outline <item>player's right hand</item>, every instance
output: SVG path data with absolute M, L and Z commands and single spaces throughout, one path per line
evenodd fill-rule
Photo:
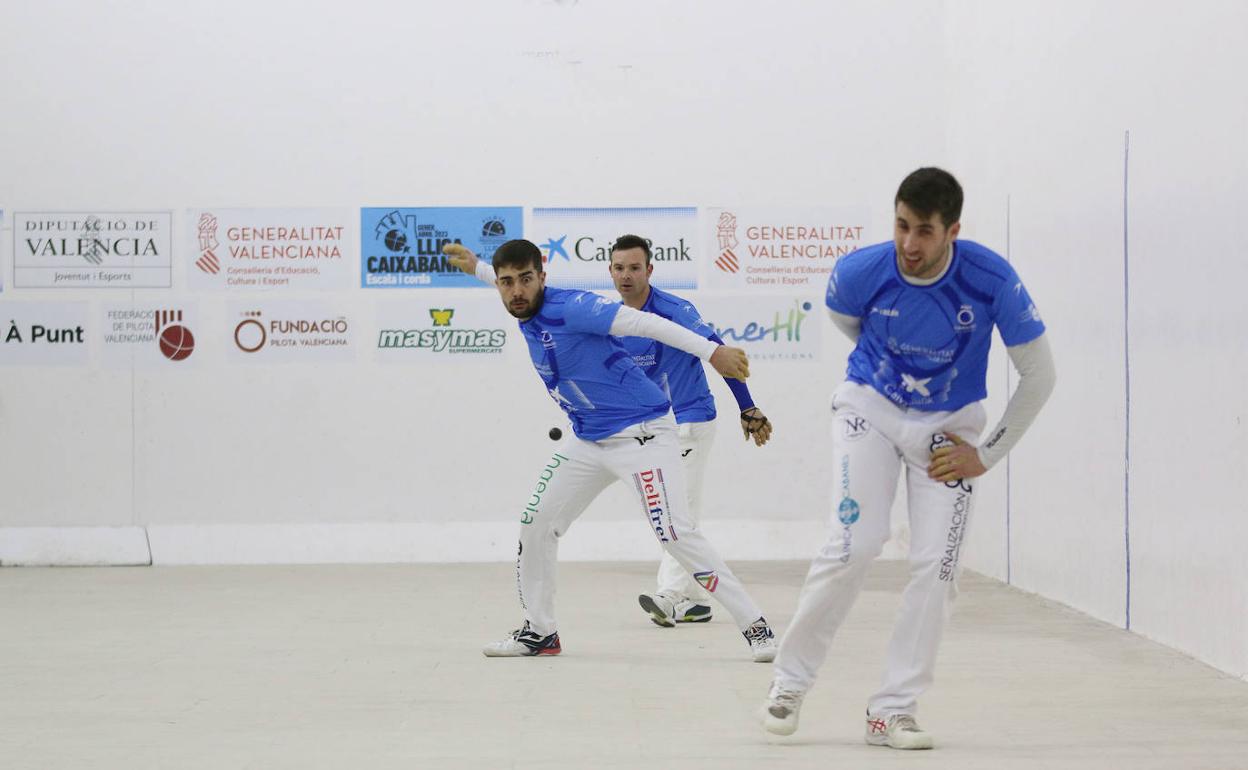
M 709 362 L 721 376 L 744 380 L 749 376 L 748 358 L 744 349 L 721 345 L 714 352 L 710 358 Z
M 443 253 L 447 255 L 451 264 L 470 276 L 474 276 L 479 259 L 475 254 L 461 244 L 449 243 L 442 247 Z

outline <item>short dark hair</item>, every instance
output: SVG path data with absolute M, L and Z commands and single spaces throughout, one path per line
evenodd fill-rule
M 902 182 L 897 191 L 894 204 L 905 203 L 910 209 L 923 218 L 928 218 L 934 213 L 939 214 L 946 228 L 959 221 L 963 202 L 963 191 L 956 179 L 948 172 L 936 167 L 923 167 L 909 174 Z
M 538 273 L 543 272 L 541 251 L 538 246 L 528 240 L 520 239 L 513 239 L 504 243 L 495 251 L 491 261 L 496 272 L 501 267 L 515 268 L 522 271 L 529 267 L 533 267 Z
M 617 239 L 611 249 L 611 254 L 619 250 L 626 250 L 636 248 L 644 249 L 646 265 L 650 265 L 652 254 L 650 244 L 647 240 L 639 236 L 631 234 L 626 234 Z

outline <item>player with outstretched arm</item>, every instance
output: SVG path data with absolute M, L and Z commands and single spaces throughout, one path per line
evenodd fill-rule
M 706 465 L 716 430 L 716 405 L 704 371 L 704 364 L 698 357 L 648 337 L 623 336 L 620 340 L 643 372 L 662 389 L 672 403 L 685 470 L 690 518 L 695 527 L 700 523 L 702 494 Z M 622 302 L 629 307 L 658 315 L 719 344 L 724 343 L 689 301 L 651 286 L 650 279 L 654 269 L 649 241 L 631 233 L 617 239 L 610 250 L 610 275 Z M 669 552 L 663 551 L 658 572 L 656 590 L 639 594 L 638 603 L 656 625 L 670 628 L 679 623 L 708 623 L 712 618 L 710 595 L 701 583 L 687 572 Z M 724 378 L 737 403 L 743 436 L 760 447 L 767 443 L 772 433 L 772 423 L 754 403 L 745 381 L 730 377 Z M 452 264 L 492 286 L 495 279 L 491 266 L 460 245 L 449 245 Z
M 569 418 L 575 435 L 558 448 L 539 476 L 538 489 L 522 510 L 517 571 L 524 624 L 505 638 L 484 648 L 487 657 L 557 655 L 562 648 L 553 611 L 558 540 L 589 504 L 609 484 L 619 479 L 635 491 L 642 515 L 665 550 L 712 592 L 735 619 L 757 662 L 774 658 L 774 636 L 759 607 L 702 533 L 690 521 L 676 426 L 667 395 L 640 370 L 618 338 L 622 336 L 647 336 L 700 357 L 724 375 L 743 379 L 748 376 L 748 360 L 743 350 L 716 344 L 667 320 L 584 291 L 547 287 L 539 248 L 527 240 L 509 240 L 493 256 L 495 283 L 506 310 L 517 318 L 533 364 L 548 393 Z

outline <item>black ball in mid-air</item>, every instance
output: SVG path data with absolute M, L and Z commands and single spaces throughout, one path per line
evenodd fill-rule
M 549 431 L 549 437 L 553 440 L 560 440 L 562 437 L 562 432 L 560 428 L 556 427 L 552 427 Z

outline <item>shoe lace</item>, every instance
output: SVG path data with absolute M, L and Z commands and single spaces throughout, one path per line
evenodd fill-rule
M 914 717 L 908 714 L 899 714 L 893 716 L 889 721 L 889 727 L 896 730 L 905 731 L 921 732 Z
M 747 628 L 743 633 L 751 645 L 764 643 L 774 638 L 772 631 L 764 619 L 760 619 Z

